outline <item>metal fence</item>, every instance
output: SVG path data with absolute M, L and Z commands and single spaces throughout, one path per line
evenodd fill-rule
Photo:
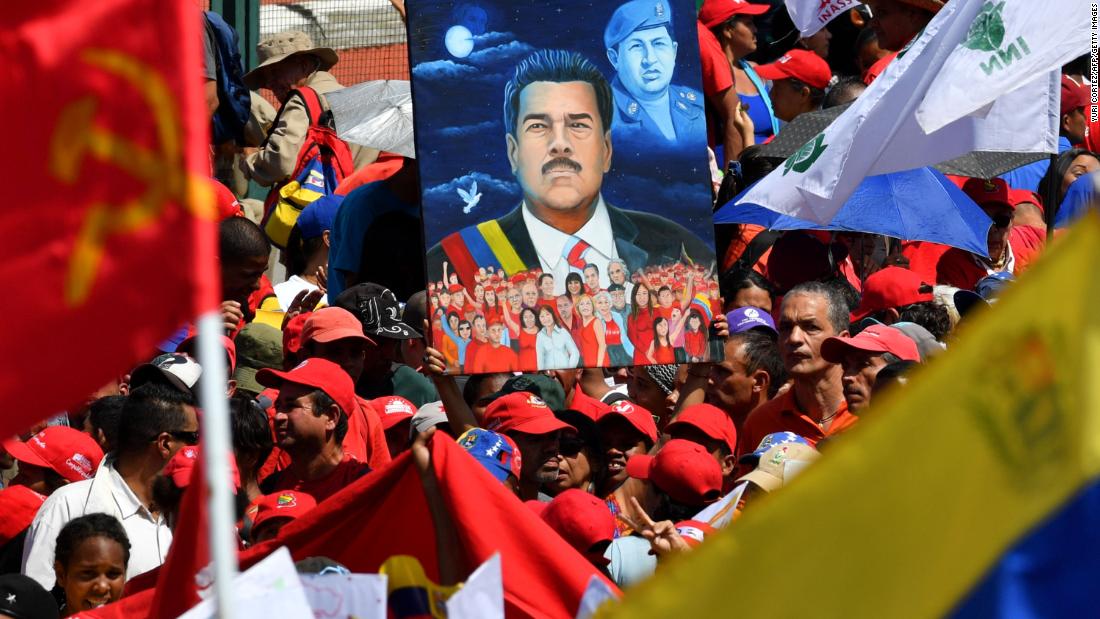
M 259 33 L 261 38 L 286 30 L 301 30 L 310 35 L 316 45 L 331 47 L 339 54 L 340 62 L 330 70 L 343 85 L 348 86 L 367 80 L 390 79 L 409 80 L 409 72 L 405 26 L 400 14 L 389 0 L 260 0 L 259 15 Z

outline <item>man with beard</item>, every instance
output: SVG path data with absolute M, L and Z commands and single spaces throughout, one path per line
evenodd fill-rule
M 563 430 L 574 430 L 570 425 L 557 419 L 551 410 L 541 398 L 528 392 L 515 392 L 499 398 L 489 405 L 485 412 L 484 423 L 486 429 L 506 435 L 515 442 L 522 456 L 518 495 L 521 500 L 533 500 L 538 498 L 540 487 L 544 484 L 551 484 L 557 480 L 559 469 L 560 438 Z

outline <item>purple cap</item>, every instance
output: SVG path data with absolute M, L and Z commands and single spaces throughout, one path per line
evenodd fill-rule
M 755 307 L 745 306 L 731 311 L 726 315 L 730 334 L 742 333 L 752 329 L 762 329 L 774 337 L 778 335 L 773 319 L 766 311 Z

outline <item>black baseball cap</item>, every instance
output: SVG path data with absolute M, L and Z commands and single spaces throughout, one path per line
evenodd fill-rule
M 0 576 L 0 614 L 15 619 L 59 619 L 60 615 L 58 605 L 52 594 L 30 577 L 20 574 L 5 574 Z

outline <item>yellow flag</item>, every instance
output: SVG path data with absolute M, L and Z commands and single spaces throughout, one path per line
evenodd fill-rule
M 620 605 L 603 607 L 600 617 L 931 617 L 947 614 L 1014 542 L 1100 474 L 1100 290 L 1093 271 L 1100 262 L 1100 219 L 1090 215 L 1003 295 L 994 308 L 963 325 L 959 339 L 944 356 L 918 371 L 909 385 L 884 396 L 859 426 L 826 447 L 825 456 L 780 493 L 755 505 L 738 522 L 693 552 L 658 568 L 656 576 L 627 593 Z

